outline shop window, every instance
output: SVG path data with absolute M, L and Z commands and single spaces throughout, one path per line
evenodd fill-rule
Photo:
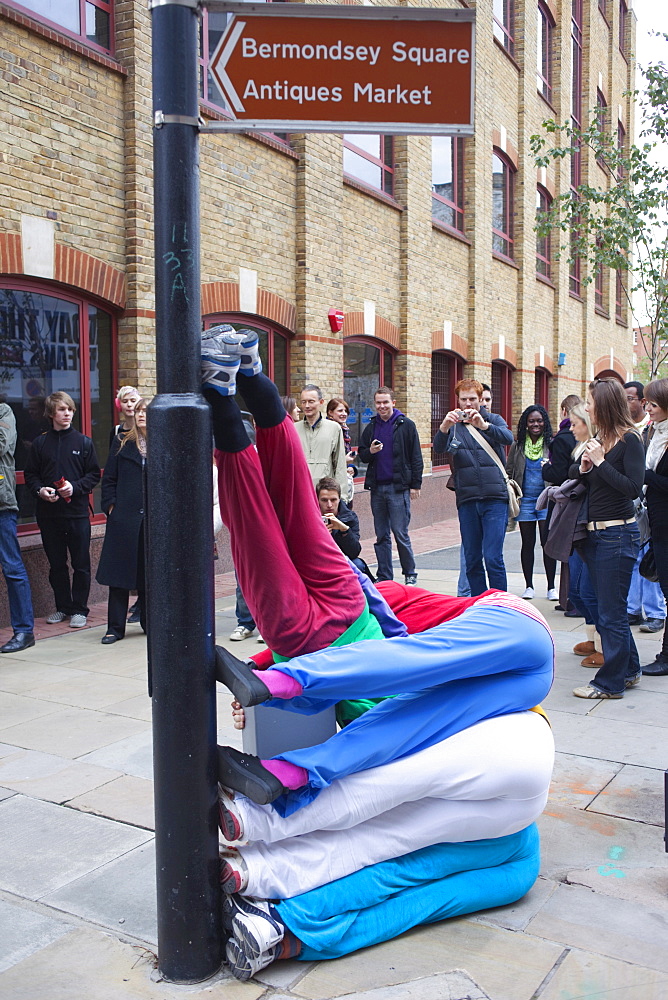
M 389 196 L 393 196 L 393 178 L 394 170 L 392 137 L 384 135 L 346 134 L 343 138 L 343 174 L 359 181 L 372 188 L 378 189 Z
M 431 439 L 433 440 L 445 415 L 455 404 L 454 387 L 463 376 L 463 363 L 462 359 L 445 351 L 437 351 L 432 354 L 431 383 Z M 448 464 L 446 454 L 434 452 L 432 458 L 433 467 L 440 467 Z
M 493 154 L 493 202 L 492 207 L 493 251 L 510 259 L 513 259 L 513 246 L 514 178 L 515 172 L 509 161 L 500 152 L 496 151 Z
M 512 388 L 512 369 L 506 362 L 496 361 L 491 364 L 491 388 L 495 411 L 501 415 L 508 425 L 512 426 L 513 393 Z
M 381 384 L 393 388 L 394 351 L 384 343 L 361 338 L 351 338 L 344 341 L 344 397 L 350 408 L 348 422 L 352 447 L 356 449 L 363 431 L 365 427 L 375 415 L 374 394 Z M 366 466 L 358 461 L 358 475 L 364 475 Z
M 289 342 L 287 334 L 281 331 L 269 322 L 237 314 L 219 314 L 206 316 L 203 322 L 204 329 L 223 323 L 228 323 L 235 329 L 250 329 L 257 333 L 259 338 L 259 349 L 263 370 L 276 385 L 281 395 L 287 395 L 289 391 Z M 243 399 L 243 378 L 238 378 L 237 383 L 237 398 L 242 409 L 247 409 Z
M 456 137 L 434 136 L 432 140 L 432 218 L 442 224 L 460 232 L 464 231 L 464 140 Z
M 551 279 L 551 241 L 549 233 L 544 236 L 537 235 L 536 242 L 536 272 L 549 280 Z M 536 218 L 537 224 L 549 211 L 551 206 L 552 200 L 548 192 L 542 186 L 538 186 L 536 194 Z
M 8 0 L 9 6 L 25 12 L 36 19 L 92 47 L 109 53 L 113 51 L 113 43 L 112 4 L 111 0 L 25 0 L 21 3 Z
M 551 374 L 545 368 L 536 368 L 535 373 L 534 403 L 543 406 L 549 413 L 550 407 L 550 393 L 552 378 Z
M 514 55 L 514 0 L 493 0 L 493 26 L 494 36 L 507 52 L 512 56 Z
M 550 11 L 543 2 L 539 2 L 537 13 L 537 91 L 551 104 L 552 98 L 553 37 L 554 33 L 554 22 Z
M 34 499 L 25 488 L 23 472 L 33 440 L 51 425 L 44 415 L 44 400 L 52 391 L 63 390 L 72 397 L 77 407 L 73 425 L 92 438 L 101 466 L 107 460 L 109 437 L 115 418 L 113 406 L 114 386 L 113 350 L 115 339 L 115 320 L 110 312 L 90 301 L 56 290 L 20 282 L 0 284 L 0 373 L 2 395 L 12 408 L 16 417 L 18 434 L 15 458 L 17 473 L 17 495 L 20 511 L 20 523 L 24 525 L 34 522 L 35 508 Z M 93 495 L 95 512 L 100 512 L 99 485 Z

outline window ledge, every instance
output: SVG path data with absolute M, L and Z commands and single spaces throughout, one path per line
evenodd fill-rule
M 624 51 L 620 48 L 619 47 L 619 52 L 622 57 L 627 64 L 628 66 L 628 59 Z
M 42 22 L 38 18 L 29 16 L 4 4 L 0 3 L 0 15 L 10 21 L 32 31 L 40 36 L 103 66 L 112 71 L 126 77 L 128 72 L 115 57 L 100 50 L 89 47 L 79 40 Z
M 570 297 L 583 304 L 585 300 L 584 300 L 583 296 L 570 290 L 569 291 L 569 297 Z
M 556 291 L 556 287 L 552 280 L 547 277 L 539 272 L 536 272 L 536 280 L 546 285 L 552 289 Z
M 601 9 L 602 8 L 598 7 L 599 14 L 600 14 L 605 23 L 609 30 L 611 26 L 607 16 L 606 15 Z
M 518 264 L 513 260 L 503 255 L 498 252 L 493 250 L 492 253 L 492 257 L 496 260 L 519 271 L 520 269 Z
M 518 72 L 521 72 L 521 68 L 518 63 L 515 59 L 500 41 L 494 36 L 494 43 L 503 53 L 512 64 Z
M 376 199 L 400 212 L 404 211 L 404 207 L 392 197 L 379 190 L 369 186 L 345 173 L 343 173 L 343 184 L 350 187 Z
M 472 241 L 460 231 L 448 226 L 445 224 L 433 218 L 432 219 L 432 228 L 470 246 L 472 245 Z
M 628 329 L 628 322 L 622 318 L 618 316 L 615 317 L 616 324 L 627 329 Z
M 606 311 L 603 307 L 596 305 L 595 308 L 595 314 L 604 318 L 608 320 L 610 319 L 610 315 L 608 311 Z
M 272 148 L 286 156 L 295 160 L 299 160 L 299 155 L 289 146 L 269 133 L 265 133 L 249 131 L 245 131 L 240 134 L 257 141 Z M 227 121 L 231 120 L 230 116 L 223 111 L 200 99 L 199 104 L 200 113 L 204 118 L 217 121 Z

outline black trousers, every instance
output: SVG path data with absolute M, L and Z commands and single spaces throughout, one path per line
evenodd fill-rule
M 128 613 L 130 591 L 122 588 L 110 587 L 108 599 L 107 634 L 112 634 L 120 638 L 124 638 Z M 145 590 L 137 588 L 137 601 L 142 629 L 146 632 L 145 607 L 146 609 Z
M 49 581 L 54 593 L 56 609 L 70 616 L 74 614 L 87 615 L 91 576 L 90 551 L 91 528 L 88 517 L 60 517 L 38 520 L 44 549 L 50 566 Z M 72 578 L 71 583 L 67 560 L 68 552 L 72 569 Z

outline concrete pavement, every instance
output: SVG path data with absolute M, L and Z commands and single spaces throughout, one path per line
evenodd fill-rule
M 351 996 L 374 1000 L 573 1000 L 615 997 L 625 1000 L 661 1000 L 668 995 L 668 954 L 665 931 L 668 914 L 668 862 L 663 843 L 663 769 L 667 766 L 668 678 L 646 678 L 620 702 L 591 702 L 574 699 L 570 689 L 591 677 L 570 650 L 584 635 L 581 619 L 566 619 L 545 600 L 536 599 L 553 628 L 557 650 L 557 679 L 546 704 L 559 750 L 550 800 L 540 823 L 543 849 L 542 873 L 534 889 L 517 905 L 412 931 L 399 939 L 332 963 L 278 963 L 247 985 L 230 980 L 224 972 L 200 986 L 178 987 L 159 981 L 156 971 L 150 703 L 146 693 L 145 641 L 138 626 L 131 626 L 123 643 L 101 647 L 102 625 L 45 639 L 23 653 L 0 657 L 0 996 L 14 999 L 79 1000 L 161 1000 L 186 993 L 239 1000 L 259 998 L 315 1000 Z M 445 522 L 417 536 L 419 583 L 439 592 L 455 593 L 459 551 L 439 547 L 451 541 L 452 526 Z M 223 643 L 234 624 L 229 582 L 220 581 L 215 624 Z M 219 696 L 219 741 L 241 745 L 229 719 L 229 696 Z M 653 658 L 662 636 L 645 636 L 635 630 L 643 663 Z M 518 570 L 518 538 L 507 536 L 508 566 Z M 520 594 L 525 587 L 519 572 L 510 572 L 509 589 Z M 259 647 L 251 638 L 233 647 L 246 655 Z M 545 594 L 544 577 L 537 576 L 537 594 Z

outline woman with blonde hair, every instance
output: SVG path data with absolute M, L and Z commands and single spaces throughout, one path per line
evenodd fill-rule
M 590 418 L 598 427 L 598 435 L 586 441 L 575 472 L 587 486 L 588 502 L 587 536 L 579 551 L 589 571 L 597 602 L 597 630 L 601 637 L 604 661 L 590 683 L 574 689 L 574 696 L 587 699 L 619 699 L 640 680 L 641 672 L 637 649 L 628 623 L 626 606 L 631 577 L 638 552 L 639 534 L 635 518 L 634 501 L 641 493 L 645 472 L 645 458 L 643 445 L 632 420 L 623 386 L 615 379 L 601 379 L 590 383 L 585 406 Z
M 146 457 L 146 409 L 148 401 L 140 398 L 134 406 L 134 424 L 123 437 L 116 437 L 106 464 L 102 481 L 102 507 L 107 517 L 106 532 L 96 578 L 99 583 L 109 587 L 107 632 L 101 640 L 101 644 L 112 644 L 124 638 L 130 591 L 137 589 L 140 624 L 146 633 L 145 607 L 144 514 L 143 469 Z

